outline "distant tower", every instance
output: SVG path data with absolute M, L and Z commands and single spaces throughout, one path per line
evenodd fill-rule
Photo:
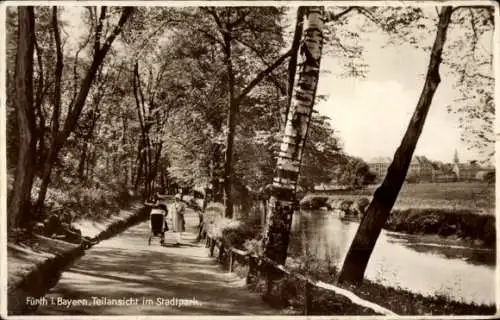
M 453 161 L 453 172 L 455 173 L 457 181 L 458 180 L 460 180 L 460 172 L 459 163 L 460 163 L 457 150 L 455 148 L 455 151 Z
M 453 161 L 454 164 L 458 164 L 460 163 L 458 155 L 458 153 L 457 149 L 455 149 Z

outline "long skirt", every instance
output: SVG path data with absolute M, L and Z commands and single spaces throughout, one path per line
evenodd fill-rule
M 172 219 L 172 231 L 175 232 L 184 232 L 185 230 L 185 226 L 184 215 L 174 211 Z

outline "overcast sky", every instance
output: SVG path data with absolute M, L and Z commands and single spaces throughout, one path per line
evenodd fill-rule
M 362 40 L 365 46 L 365 61 L 369 66 L 369 71 L 365 79 L 342 79 L 334 74 L 322 75 L 319 82 L 318 93 L 329 94 L 329 99 L 316 107 L 320 112 L 331 117 L 333 127 L 337 129 L 346 152 L 367 160 L 377 157 L 392 157 L 403 136 L 417 102 L 424 83 L 424 78 L 429 61 L 429 52 L 412 48 L 408 45 L 392 46 L 382 48 L 386 38 L 380 34 L 371 34 Z M 454 150 L 458 150 L 459 158 L 463 161 L 477 159 L 481 156 L 476 151 L 468 151 L 467 145 L 460 140 L 461 133 L 457 115 L 448 113 L 446 106 L 459 96 L 453 88 L 454 80 L 447 76 L 447 69 L 441 67 L 442 80 L 435 95 L 421 136 L 415 151 L 415 155 L 424 155 L 431 159 L 448 162 L 452 161 Z M 322 70 L 338 70 L 339 59 L 327 53 L 322 59 Z M 428 40 L 432 42 L 436 29 L 428 30 Z M 482 44 L 491 48 L 492 38 Z
M 419 97 L 424 82 L 424 78 L 429 60 L 429 53 L 404 45 L 383 47 L 387 39 L 382 33 L 362 34 L 362 42 L 364 46 L 364 61 L 369 67 L 369 71 L 365 79 L 338 78 L 340 60 L 330 53 L 323 54 L 321 70 L 330 70 L 331 74 L 323 74 L 320 78 L 318 92 L 329 96 L 328 100 L 315 107 L 321 113 L 331 117 L 333 125 L 342 141 L 346 152 L 367 160 L 377 157 L 392 157 L 400 142 Z M 458 94 L 452 89 L 453 81 L 447 75 L 445 68 L 441 68 L 442 79 L 435 96 L 422 134 L 415 152 L 416 155 L 426 155 L 429 159 L 451 162 L 455 149 L 457 149 L 461 160 L 466 161 L 480 158 L 478 153 L 467 150 L 467 145 L 460 141 L 461 132 L 458 127 L 458 117 L 447 112 L 446 106 L 452 103 Z M 68 7 L 63 17 L 77 30 L 80 24 L 80 10 Z M 433 43 L 436 29 L 431 25 L 432 29 L 424 30 L 423 39 L 429 45 Z M 295 19 L 296 9 L 291 7 L 288 24 L 292 28 Z M 492 38 L 483 43 L 488 48 L 492 48 Z

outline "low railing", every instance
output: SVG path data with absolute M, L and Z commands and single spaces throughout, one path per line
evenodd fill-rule
M 249 268 L 246 279 L 247 284 L 251 283 L 252 277 L 256 274 L 260 266 L 265 265 L 269 266 L 290 277 L 295 278 L 305 283 L 305 301 L 303 311 L 304 315 L 309 315 L 312 310 L 312 303 L 313 299 L 311 291 L 314 287 L 329 291 L 346 298 L 356 305 L 369 309 L 378 314 L 392 316 L 397 316 L 397 314 L 388 309 L 366 300 L 347 290 L 322 281 L 317 281 L 303 275 L 290 271 L 283 266 L 266 257 L 258 256 L 249 252 L 231 247 L 226 249 L 220 240 L 214 239 L 207 234 L 206 241 L 206 246 L 209 250 L 210 257 L 214 257 L 214 249 L 218 246 L 218 260 L 222 263 L 224 254 L 228 254 L 228 272 L 233 272 L 234 267 L 235 255 L 248 263 Z M 268 276 L 268 290 L 270 284 Z

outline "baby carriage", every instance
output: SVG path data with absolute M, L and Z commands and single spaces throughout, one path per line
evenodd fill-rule
M 165 219 L 167 214 L 167 210 L 165 205 L 160 205 L 151 209 L 150 218 L 151 233 L 148 240 L 148 245 L 151 245 L 151 241 L 153 237 L 160 237 L 160 244 L 163 245 L 165 244 L 165 232 L 168 231 L 166 221 Z

